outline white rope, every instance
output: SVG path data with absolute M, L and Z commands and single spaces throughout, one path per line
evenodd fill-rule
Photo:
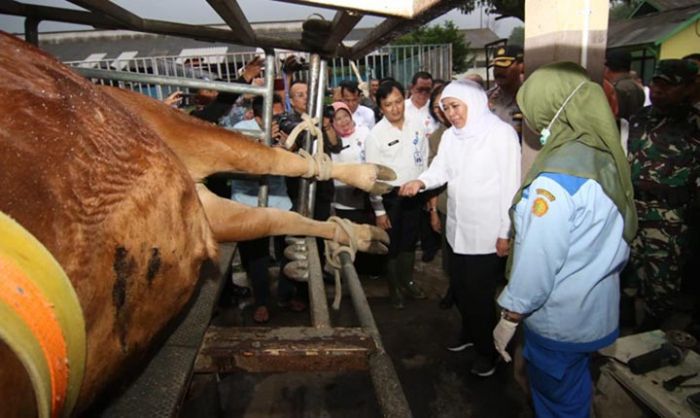
M 309 131 L 312 136 L 316 136 L 317 138 L 321 138 L 322 134 L 321 130 L 317 126 L 318 120 L 315 118 L 311 118 L 308 114 L 304 113 L 301 116 L 302 121 L 291 131 L 287 139 L 284 144 L 286 149 L 291 149 L 296 141 L 299 134 L 303 131 Z
M 324 144 L 322 132 L 317 126 L 317 118 L 311 118 L 307 113 L 301 115 L 302 120 L 290 133 L 285 143 L 285 148 L 290 149 L 296 141 L 296 139 L 302 131 L 309 131 L 311 135 L 316 137 L 318 146 L 313 156 L 301 148 L 298 154 L 307 161 L 308 165 L 307 172 L 302 176 L 305 178 L 315 177 L 321 181 L 330 180 L 332 171 L 332 161 L 330 157 L 324 153 Z

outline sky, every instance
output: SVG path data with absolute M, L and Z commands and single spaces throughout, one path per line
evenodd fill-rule
M 221 19 L 205 0 L 112 0 L 118 5 L 144 18 L 172 21 L 193 24 L 209 24 L 224 23 Z M 335 10 L 316 8 L 268 0 L 239 0 L 238 3 L 250 22 L 272 21 L 304 19 L 314 13 L 319 13 L 328 19 L 332 19 Z M 510 18 L 496 21 L 494 16 L 488 16 L 478 11 L 466 16 L 456 9 L 435 20 L 431 24 L 452 20 L 459 27 L 465 29 L 470 28 L 489 27 L 501 37 L 507 38 L 514 27 L 523 25 L 518 19 Z M 24 33 L 24 18 L 0 14 L 0 30 L 12 33 Z M 82 29 L 90 29 L 90 27 L 45 21 L 39 25 L 39 32 L 45 32 Z M 18 0 L 23 3 L 75 9 L 81 8 L 63 0 Z M 383 19 L 374 17 L 364 17 L 357 27 L 375 26 Z

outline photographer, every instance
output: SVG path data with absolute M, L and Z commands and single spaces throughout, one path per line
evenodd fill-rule
M 298 124 L 302 120 L 301 115 L 307 111 L 308 97 L 308 87 L 305 82 L 297 80 L 293 82 L 290 88 L 289 96 L 293 112 L 285 114 L 280 121 L 280 125 L 288 125 L 283 121 L 296 118 Z M 327 220 L 331 214 L 331 204 L 334 194 L 334 187 L 332 179 L 324 181 L 316 181 L 316 191 L 313 212 L 313 219 L 318 220 Z M 323 129 L 324 153 L 328 154 L 340 152 L 342 145 L 331 125 L 331 118 L 324 114 L 323 121 Z M 287 191 L 293 205 L 293 210 L 298 211 L 299 197 L 299 190 L 300 180 L 296 178 L 286 178 Z M 317 239 L 317 244 L 322 265 L 325 264 L 324 249 L 324 243 L 322 239 Z M 295 151 L 301 147 L 304 135 L 300 135 L 290 151 Z
M 200 119 L 208 121 L 212 123 L 217 123 L 221 117 L 228 113 L 231 108 L 239 97 L 238 93 L 219 92 L 203 89 L 199 89 L 198 96 L 204 93 L 208 100 L 204 104 L 203 108 L 194 110 L 190 114 Z M 241 83 L 250 84 L 262 71 L 264 61 L 262 57 L 257 56 L 245 65 L 241 77 L 231 82 L 236 83 Z
M 290 88 L 289 96 L 292 108 L 292 112 L 285 113 L 280 118 L 280 125 L 286 128 L 290 127 L 292 128 L 302 121 L 301 115 L 307 111 L 308 97 L 308 87 L 305 81 L 298 80 L 293 82 Z M 317 186 L 314 210 L 314 219 L 321 220 L 326 220 L 330 215 L 330 207 L 334 192 L 333 182 L 329 180 L 327 181 L 317 181 Z M 329 155 L 340 152 L 341 145 L 331 126 L 330 119 L 324 116 L 323 129 L 324 152 Z M 297 210 L 299 191 L 299 179 L 287 178 L 287 188 L 289 196 L 293 203 L 294 209 Z M 295 151 L 301 147 L 304 135 L 300 135 L 296 142 L 290 150 Z M 295 124 L 288 121 L 297 121 Z
M 253 320 L 257 323 L 265 323 L 270 319 L 269 304 L 269 268 L 270 264 L 269 243 L 269 238 L 261 238 L 254 240 L 239 242 L 239 248 L 242 264 L 252 284 L 254 300 Z M 293 311 L 303 311 L 306 307 L 305 303 L 295 297 L 298 292 L 296 283 L 287 278 L 282 272 L 283 262 L 284 236 L 275 236 L 274 240 L 275 258 L 279 262 L 280 272 L 278 283 L 278 301 L 280 306 L 284 306 Z M 232 200 L 253 207 L 258 205 L 259 182 L 255 180 L 232 179 L 231 196 Z M 288 197 L 284 180 L 282 176 L 268 176 L 268 207 L 284 210 L 289 210 L 293 205 Z M 258 131 L 262 130 L 263 97 L 257 95 L 251 103 L 255 119 L 239 121 L 232 129 L 250 130 Z M 279 146 L 286 138 L 286 134 L 281 132 L 277 123 L 273 121 L 271 135 L 276 143 L 272 146 Z M 283 109 L 282 98 L 276 94 L 273 98 L 273 113 L 279 115 Z

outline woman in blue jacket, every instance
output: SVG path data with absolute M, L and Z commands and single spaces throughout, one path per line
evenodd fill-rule
M 518 92 L 517 101 L 530 128 L 540 133 L 543 146 L 514 200 L 512 213 L 515 236 L 508 284 L 498 299 L 503 316 L 494 330 L 495 347 L 507 362 L 511 359 L 505 349 L 519 323 L 523 321 L 525 341 L 523 355 L 527 362 L 529 381 L 537 417 L 589 417 L 593 385 L 588 367 L 591 353 L 614 342 L 618 335 L 619 297 L 619 274 L 628 259 L 630 243 L 636 232 L 637 223 L 629 167 L 621 146 L 619 133 L 602 88 L 591 81 L 583 68 L 574 63 L 557 63 L 541 67 L 531 75 Z

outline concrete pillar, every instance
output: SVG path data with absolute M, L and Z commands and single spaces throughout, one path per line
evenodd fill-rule
M 559 61 L 572 61 L 580 64 L 587 69 L 593 80 L 601 82 L 606 47 L 609 5 L 609 0 L 568 0 L 564 1 L 542 0 L 525 0 L 525 25 L 524 60 L 526 77 L 542 65 Z M 523 158 L 522 162 L 523 176 L 528 171 L 540 147 L 537 137 L 525 128 L 523 143 Z

